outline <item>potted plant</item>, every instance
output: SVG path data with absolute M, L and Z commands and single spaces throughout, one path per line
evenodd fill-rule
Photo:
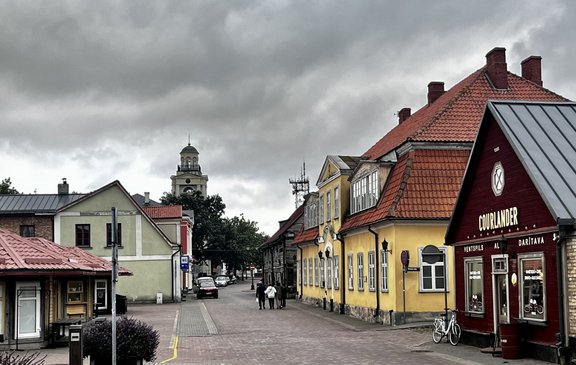
M 154 360 L 156 356 L 156 351 L 159 344 L 159 333 L 149 325 L 137 319 L 125 317 L 121 317 L 117 321 L 117 336 L 116 353 L 118 365 L 130 365 L 143 364 L 144 360 L 149 362 Z M 84 357 L 90 356 L 91 365 L 110 364 L 112 356 L 112 343 L 111 339 L 112 325 L 110 321 L 105 320 L 94 320 L 85 325 L 83 329 L 83 353 Z

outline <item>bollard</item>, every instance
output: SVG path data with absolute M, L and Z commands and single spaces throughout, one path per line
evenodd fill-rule
M 323 298 L 323 310 L 326 310 L 326 305 L 327 301 L 326 303 L 326 298 Z
M 334 300 L 332 299 L 330 299 L 330 312 L 333 312 L 334 310 Z
M 83 346 L 82 329 L 82 325 L 71 325 L 69 329 L 69 365 L 83 365 Z

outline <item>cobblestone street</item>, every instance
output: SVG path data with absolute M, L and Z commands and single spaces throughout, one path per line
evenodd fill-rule
M 237 365 L 244 364 L 417 364 L 510 364 L 541 365 L 546 363 L 529 359 L 507 360 L 482 353 L 476 348 L 463 345 L 453 346 L 445 343 L 435 344 L 431 341 L 430 331 L 425 329 L 391 329 L 385 326 L 370 324 L 348 317 L 290 300 L 286 309 L 278 310 L 259 310 L 249 283 L 241 283 L 220 289 L 220 299 L 198 299 L 192 297 L 180 304 L 148 305 L 129 305 L 128 315 L 144 320 L 160 332 L 161 341 L 157 354 L 157 363 L 206 365 L 211 364 Z M 67 364 L 67 348 L 53 350 L 42 350 L 48 356 L 46 364 Z

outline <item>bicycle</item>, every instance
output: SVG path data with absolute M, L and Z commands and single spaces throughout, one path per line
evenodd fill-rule
M 459 343 L 461 335 L 461 329 L 459 325 L 456 320 L 456 310 L 452 310 L 452 315 L 447 325 L 445 321 L 445 314 L 443 314 L 439 317 L 435 318 L 432 336 L 434 343 L 439 343 L 445 336 L 451 345 L 455 346 Z

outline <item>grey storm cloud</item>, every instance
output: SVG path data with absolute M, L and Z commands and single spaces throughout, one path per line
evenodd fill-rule
M 200 163 L 209 177 L 209 194 L 221 194 L 230 209 L 260 221 L 268 233 L 294 209 L 287 179 L 298 174 L 305 159 L 310 182 L 315 182 L 326 154 L 360 155 L 397 123 L 395 112 L 403 107 L 419 108 L 426 103 L 426 84 L 433 80 L 445 81 L 447 88 L 484 64 L 484 55 L 495 46 L 506 46 L 510 71 L 519 73 L 519 61 L 532 53 L 543 56 L 544 85 L 570 98 L 575 88 L 573 15 L 576 5 L 568 0 L 537 1 L 455 0 L 423 1 L 207 1 L 51 1 L 17 0 L 0 2 L 0 157 L 0 178 L 10 177 L 19 190 L 47 192 L 57 183 L 52 177 L 78 174 L 76 185 L 89 191 L 118 178 L 133 193 L 151 190 L 159 195 L 170 188 L 169 176 L 174 173 L 180 149 L 189 141 L 200 150 Z M 47 182 L 28 185 L 32 172 L 25 168 L 42 160 Z

